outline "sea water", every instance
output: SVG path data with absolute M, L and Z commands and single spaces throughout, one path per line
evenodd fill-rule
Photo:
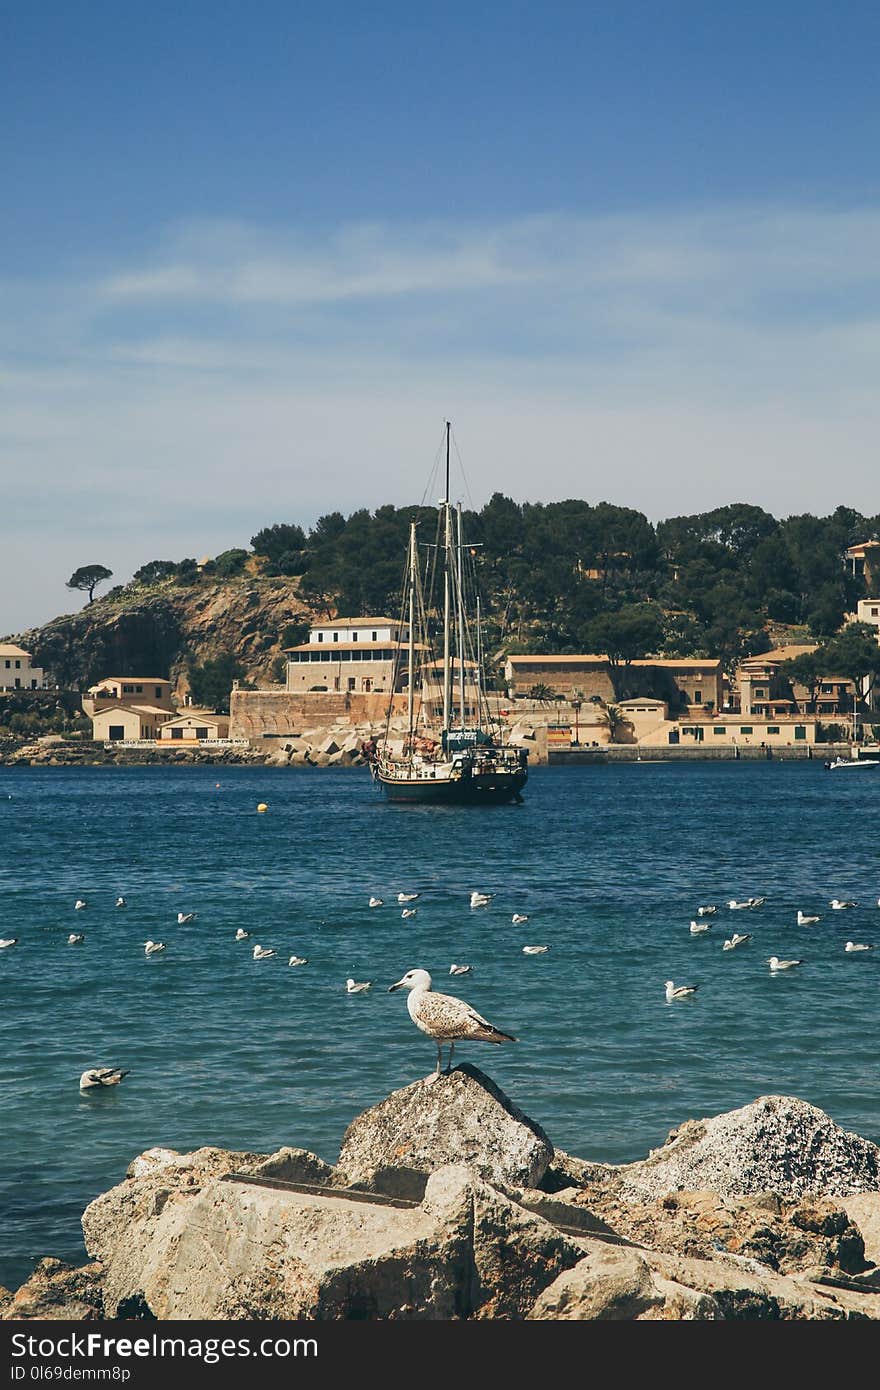
M 0 1283 L 15 1286 L 44 1254 L 83 1260 L 80 1214 L 91 1198 L 121 1180 L 133 1155 L 155 1144 L 185 1150 L 208 1144 L 267 1153 L 287 1143 L 335 1160 L 345 1127 L 359 1112 L 434 1068 L 436 1049 L 409 1021 L 404 995 L 386 989 L 412 967 L 428 968 L 437 988 L 459 995 L 519 1042 L 502 1046 L 461 1045 L 455 1057 L 482 1067 L 564 1150 L 615 1163 L 642 1157 L 681 1121 L 734 1108 L 768 1092 L 797 1095 L 827 1110 L 838 1123 L 880 1142 L 880 869 L 876 846 L 880 772 L 829 773 L 817 762 L 648 763 L 532 771 L 523 805 L 481 809 L 398 806 L 385 803 L 365 771 L 211 767 L 0 769 L 0 935 L 20 942 L 0 955 Z M 95 1064 L 131 1068 L 121 1087 L 95 1095 L 79 1093 L 79 1074 Z M 700 985 L 692 999 L 666 1004 L 664 980 Z M 705 936 L 688 932 L 699 904 L 719 906 Z M 800 968 L 773 977 L 766 962 L 770 955 L 804 959 Z M 419 892 L 416 917 L 402 920 L 397 892 Z M 759 911 L 730 912 L 727 899 L 767 896 Z M 723 953 L 721 942 L 734 931 L 753 933 L 746 947 Z M 845 940 L 876 942 L 877 952 L 845 954 Z M 488 908 L 470 909 L 471 890 L 496 894 Z M 346 994 L 348 976 L 374 982 L 368 993 Z M 816 927 L 796 927 L 797 908 L 823 917 Z M 830 911 L 832 897 L 858 900 L 855 910 Z M 255 942 L 277 951 L 274 959 L 253 961 Z M 450 979 L 451 962 L 472 964 L 472 974 Z M 165 953 L 145 957 L 147 939 L 166 942 Z M 530 943 L 550 946 L 546 955 L 523 955 Z M 194 923 L 178 927 L 177 912 L 197 912 Z M 85 933 L 84 945 L 67 945 L 70 932 Z M 309 958 L 304 967 L 288 967 L 292 953 Z

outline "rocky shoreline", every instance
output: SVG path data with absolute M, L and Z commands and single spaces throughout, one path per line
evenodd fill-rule
M 767 1095 L 731 1113 L 684 1123 L 642 1161 L 614 1167 L 564 1154 L 484 1073 L 466 1064 L 428 1085 L 422 1080 L 393 1093 L 351 1122 L 334 1167 L 302 1149 L 287 1147 L 269 1155 L 204 1148 L 185 1154 L 153 1148 L 133 1159 L 124 1181 L 94 1200 L 82 1216 L 89 1263 L 79 1268 L 46 1258 L 15 1294 L 0 1290 L 0 1319 L 140 1319 L 875 1320 L 880 1318 L 880 1149 L 797 1098 Z

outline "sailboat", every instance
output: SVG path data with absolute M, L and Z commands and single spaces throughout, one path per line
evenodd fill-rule
M 474 618 L 468 612 L 469 589 L 467 567 L 472 551 L 463 538 L 461 506 L 453 507 L 450 497 L 450 424 L 446 423 L 446 488 L 439 506 L 439 527 L 436 550 L 443 568 L 442 664 L 433 654 L 430 595 L 426 597 L 419 569 L 417 523 L 411 522 L 402 608 L 401 643 L 397 652 L 401 676 L 405 659 L 406 723 L 404 738 L 391 738 L 394 695 L 390 698 L 383 742 L 363 745 L 374 778 L 390 800 L 421 803 L 495 804 L 521 801 L 528 773 L 528 750 L 504 744 L 502 727 L 491 719 L 485 691 L 479 599 L 475 599 Z

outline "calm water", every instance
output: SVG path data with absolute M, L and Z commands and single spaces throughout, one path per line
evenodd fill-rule
M 820 763 L 773 762 L 540 769 L 531 774 L 525 806 L 486 810 L 389 806 L 377 797 L 365 772 L 262 769 L 0 769 L 0 936 L 19 936 L 19 946 L 0 953 L 0 1283 L 15 1286 L 42 1254 L 81 1258 L 80 1211 L 93 1196 L 119 1180 L 132 1156 L 147 1147 L 213 1144 L 268 1152 L 283 1144 L 302 1145 L 334 1161 L 345 1126 L 360 1110 L 431 1069 L 436 1052 L 409 1021 L 403 997 L 384 988 L 416 965 L 522 1040 L 515 1047 L 462 1047 L 462 1057 L 485 1067 L 561 1147 L 598 1160 L 625 1161 L 641 1156 L 680 1121 L 734 1107 L 769 1091 L 794 1093 L 826 1109 L 840 1123 L 880 1142 L 880 952 L 845 955 L 845 939 L 880 942 L 880 872 L 875 845 L 880 773 L 828 775 Z M 687 925 L 698 904 L 760 894 L 769 899 L 760 913 L 718 912 L 708 937 L 691 938 Z M 133 1069 L 118 1091 L 83 1098 L 77 1080 L 85 1067 L 108 1063 Z M 662 983 L 668 978 L 702 986 L 695 1000 L 667 1006 Z M 417 918 L 403 922 L 395 898 L 400 889 L 422 892 Z M 802 969 L 771 979 L 767 956 L 804 957 Z M 747 947 L 723 954 L 721 940 L 734 929 L 755 934 Z M 472 888 L 498 893 L 489 909 L 469 910 Z M 824 913 L 819 927 L 793 927 L 797 908 Z M 346 996 L 347 975 L 376 982 L 367 995 Z M 830 897 L 856 898 L 863 906 L 846 913 L 827 910 Z M 472 963 L 474 975 L 449 982 L 451 961 Z M 277 960 L 253 962 L 253 942 L 275 947 Z M 163 956 L 144 958 L 147 938 L 168 943 Z M 523 957 L 522 944 L 549 943 L 547 956 Z M 197 922 L 178 928 L 177 911 L 197 911 Z M 287 968 L 292 952 L 309 957 L 307 968 Z M 84 946 L 66 945 L 70 930 L 85 931 Z M 514 911 L 531 915 L 526 927 L 510 924 Z M 239 924 L 252 932 L 248 943 L 232 939 Z M 387 906 L 368 909 L 372 892 Z

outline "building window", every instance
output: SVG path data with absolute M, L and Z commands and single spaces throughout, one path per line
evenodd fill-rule
M 338 643 L 339 639 L 339 632 L 334 630 L 333 635 L 333 639 L 334 643 Z
M 824 694 L 833 694 L 834 688 L 832 684 L 821 684 L 821 692 Z
M 10 658 L 5 660 L 5 665 L 6 669 L 11 669 L 11 662 Z
M 122 688 L 124 694 L 134 693 L 134 686 L 129 684 L 124 684 Z
M 375 643 L 378 639 L 378 631 L 372 631 L 372 635 L 371 640 Z
M 354 691 L 356 687 L 356 677 L 347 677 L 347 687 L 348 691 Z
M 754 697 L 760 699 L 765 697 L 765 692 L 763 688 L 756 688 L 754 691 Z
M 17 669 L 21 669 L 21 663 L 20 659 L 16 659 L 15 662 L 15 668 Z
M 155 696 L 157 699 L 162 697 L 162 688 L 159 686 L 154 687 L 155 692 Z
M 209 732 L 207 728 L 199 728 L 197 727 L 195 732 L 197 739 L 207 739 L 209 736 Z
M 172 739 L 183 739 L 183 728 L 179 726 L 171 729 L 171 735 Z
M 763 704 L 754 704 L 752 708 L 751 712 L 756 715 L 763 715 L 765 712 Z
M 779 735 L 781 729 L 777 726 L 768 726 L 767 731 L 767 735 Z
M 880 608 L 872 607 L 871 610 L 871 616 L 875 617 L 880 616 Z
M 139 684 L 134 686 L 135 692 L 140 694 L 143 693 L 143 686 Z
M 123 740 L 125 737 L 125 731 L 124 726 L 115 725 L 109 726 L 108 735 L 110 740 Z
M 806 726 L 795 726 L 794 731 L 794 736 L 795 740 L 806 740 Z
M 713 734 L 719 736 L 724 735 L 726 729 L 722 726 L 714 726 L 713 729 Z
M 317 641 L 322 644 L 324 640 L 324 635 L 322 631 L 317 634 Z
M 694 703 L 702 703 L 702 694 L 701 690 L 694 690 Z
M 753 726 L 740 726 L 740 734 L 745 735 L 751 735 L 753 732 Z

